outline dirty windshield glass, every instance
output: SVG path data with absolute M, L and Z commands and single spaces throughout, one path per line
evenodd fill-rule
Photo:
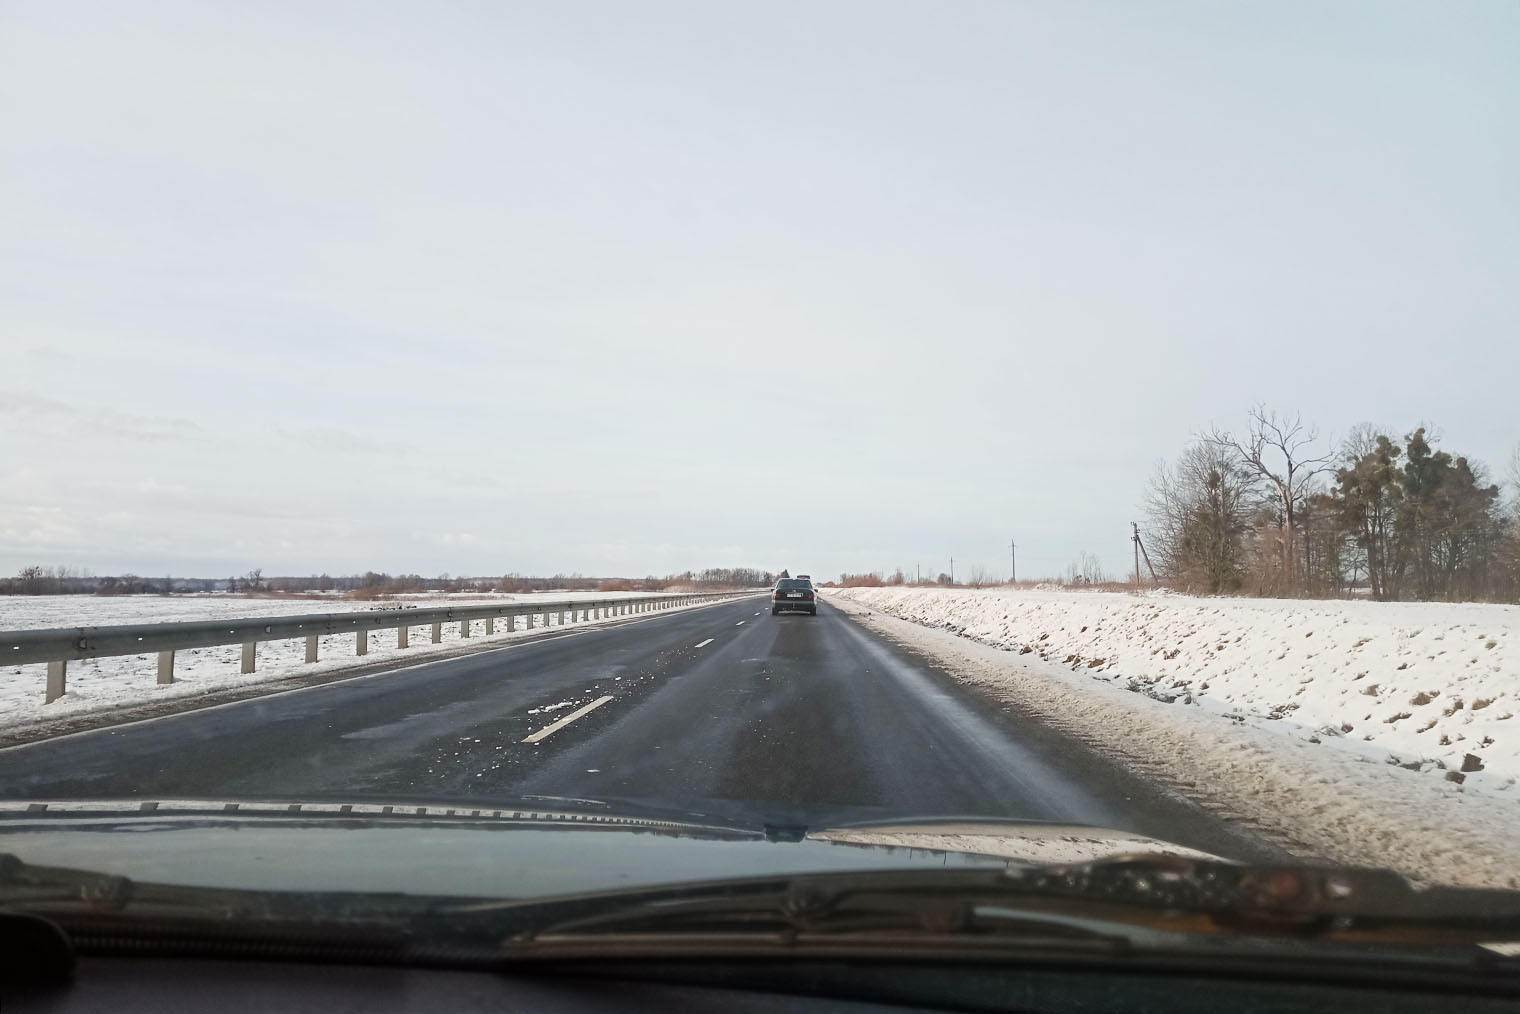
M 1118 855 L 1389 871 L 1416 884 L 1520 889 L 1520 140 L 1520 7 L 1510 4 L 899 3 L 121 4 L 83 0 L 0 5 L 0 852 L 34 865 L 236 890 L 405 891 L 517 897 L 798 871 L 1068 863 Z

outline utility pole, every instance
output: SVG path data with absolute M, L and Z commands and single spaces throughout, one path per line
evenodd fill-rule
M 954 576 L 954 561 L 953 556 L 950 559 L 950 583 L 953 587 L 955 583 Z
M 915 565 L 916 578 L 915 582 L 916 584 L 921 583 L 921 565 L 917 563 Z
M 1133 532 L 1132 537 L 1134 552 L 1134 582 L 1137 587 L 1140 583 L 1140 570 L 1139 566 L 1140 542 L 1137 523 L 1132 521 L 1132 526 Z
M 1016 583 L 1016 543 L 1012 540 L 1010 541 L 1011 563 L 1011 571 L 1010 584 Z

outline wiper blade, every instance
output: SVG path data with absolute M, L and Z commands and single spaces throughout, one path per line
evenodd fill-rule
M 1446 888 L 1418 890 L 1398 875 L 1381 871 L 1248 866 L 1168 856 L 1138 856 L 1062 866 L 824 874 L 731 881 L 523 903 L 490 903 L 470 909 L 469 917 L 497 923 L 508 956 L 578 952 L 615 938 L 671 943 L 741 936 L 788 944 L 911 938 L 985 947 L 1041 941 L 1120 948 L 1247 939 L 1308 940 L 1451 947 L 1520 937 L 1520 893 Z
M 1297 960 L 1344 959 L 1356 949 L 1385 963 L 1395 955 L 1443 955 L 1460 965 L 1520 972 L 1520 963 L 1502 947 L 1479 954 L 1476 946 L 1520 940 L 1520 892 L 1447 889 L 1418 890 L 1394 874 L 1373 871 L 1248 867 L 1222 862 L 1147 855 L 1064 866 L 882 871 L 761 877 L 528 900 L 410 895 L 403 893 L 275 892 L 142 883 L 93 871 L 27 865 L 14 856 L 0 854 L 0 908 L 44 916 L 65 929 L 82 951 L 111 951 L 128 939 L 201 954 L 249 940 L 291 955 L 339 954 L 394 963 L 469 963 L 641 955 L 814 954 L 997 956 L 1038 951 L 1083 954 L 1216 954 L 1247 947 L 1254 958 L 1290 955 Z

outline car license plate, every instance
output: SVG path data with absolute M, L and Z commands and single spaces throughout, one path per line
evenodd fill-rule
M 787 593 L 787 598 L 800 598 L 802 597 L 801 593 L 796 592 Z

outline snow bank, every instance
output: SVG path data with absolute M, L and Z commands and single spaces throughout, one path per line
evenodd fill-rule
M 1422 770 L 1435 777 L 1513 791 L 1520 767 L 1520 607 L 1506 605 L 1218 598 L 1091 592 L 911 589 L 850 589 L 837 593 L 917 623 L 945 628 L 990 645 L 1064 665 L 1078 673 L 1237 722 L 1269 723 L 1281 731 Z
M 465 644 L 490 645 L 543 634 L 543 626 L 506 632 L 501 622 L 490 637 L 484 635 L 482 623 L 476 622 L 468 642 L 459 636 L 458 623 L 444 624 L 441 644 L 432 644 L 424 631 L 413 630 L 408 650 L 397 649 L 394 629 L 369 632 L 368 655 L 357 657 L 354 633 L 319 637 L 319 662 L 306 665 L 302 638 L 259 643 L 257 672 L 242 675 L 239 644 L 177 651 L 174 684 L 161 686 L 156 683 L 156 656 L 149 654 L 106 657 L 68 663 L 67 694 L 44 706 L 45 664 L 9 665 L 0 668 L 0 727 L 45 724 L 55 719 L 297 676 L 320 674 L 396 659 L 419 662 L 454 653 Z M 325 613 L 499 603 L 649 597 L 644 593 L 555 592 L 535 595 L 481 594 L 408 595 L 395 600 L 368 602 L 326 598 L 253 598 L 220 594 L 181 596 L 0 596 L 0 630 Z M 610 621 L 606 619 L 574 624 L 579 629 Z
M 1096 747 L 1145 776 L 1304 857 L 1394 869 L 1428 882 L 1520 888 L 1520 788 L 1515 788 L 1512 741 L 1481 731 L 1491 726 L 1510 736 L 1516 719 L 1498 719 L 1514 705 L 1517 679 L 1512 661 L 1517 612 L 1514 607 L 1197 599 L 1098 593 L 850 589 L 825 593 L 865 624 L 938 661 L 952 674 Z M 1430 763 L 1424 773 L 1391 762 L 1396 745 L 1440 734 L 1416 731 L 1429 720 L 1371 721 L 1371 741 L 1357 737 L 1375 698 L 1358 692 L 1368 681 L 1381 682 L 1380 694 L 1415 695 L 1439 688 L 1442 700 L 1464 699 L 1461 709 L 1384 702 L 1384 717 L 1422 708 L 1485 764 L 1458 784 Z M 1384 636 L 1392 646 L 1386 658 L 1351 647 L 1368 636 Z M 1316 732 L 1317 711 L 1354 729 L 1338 737 Z M 1487 636 L 1477 647 L 1500 671 L 1469 663 L 1479 626 Z M 1473 711 L 1477 687 L 1495 703 Z M 1348 668 L 1340 663 L 1352 651 L 1363 662 Z

